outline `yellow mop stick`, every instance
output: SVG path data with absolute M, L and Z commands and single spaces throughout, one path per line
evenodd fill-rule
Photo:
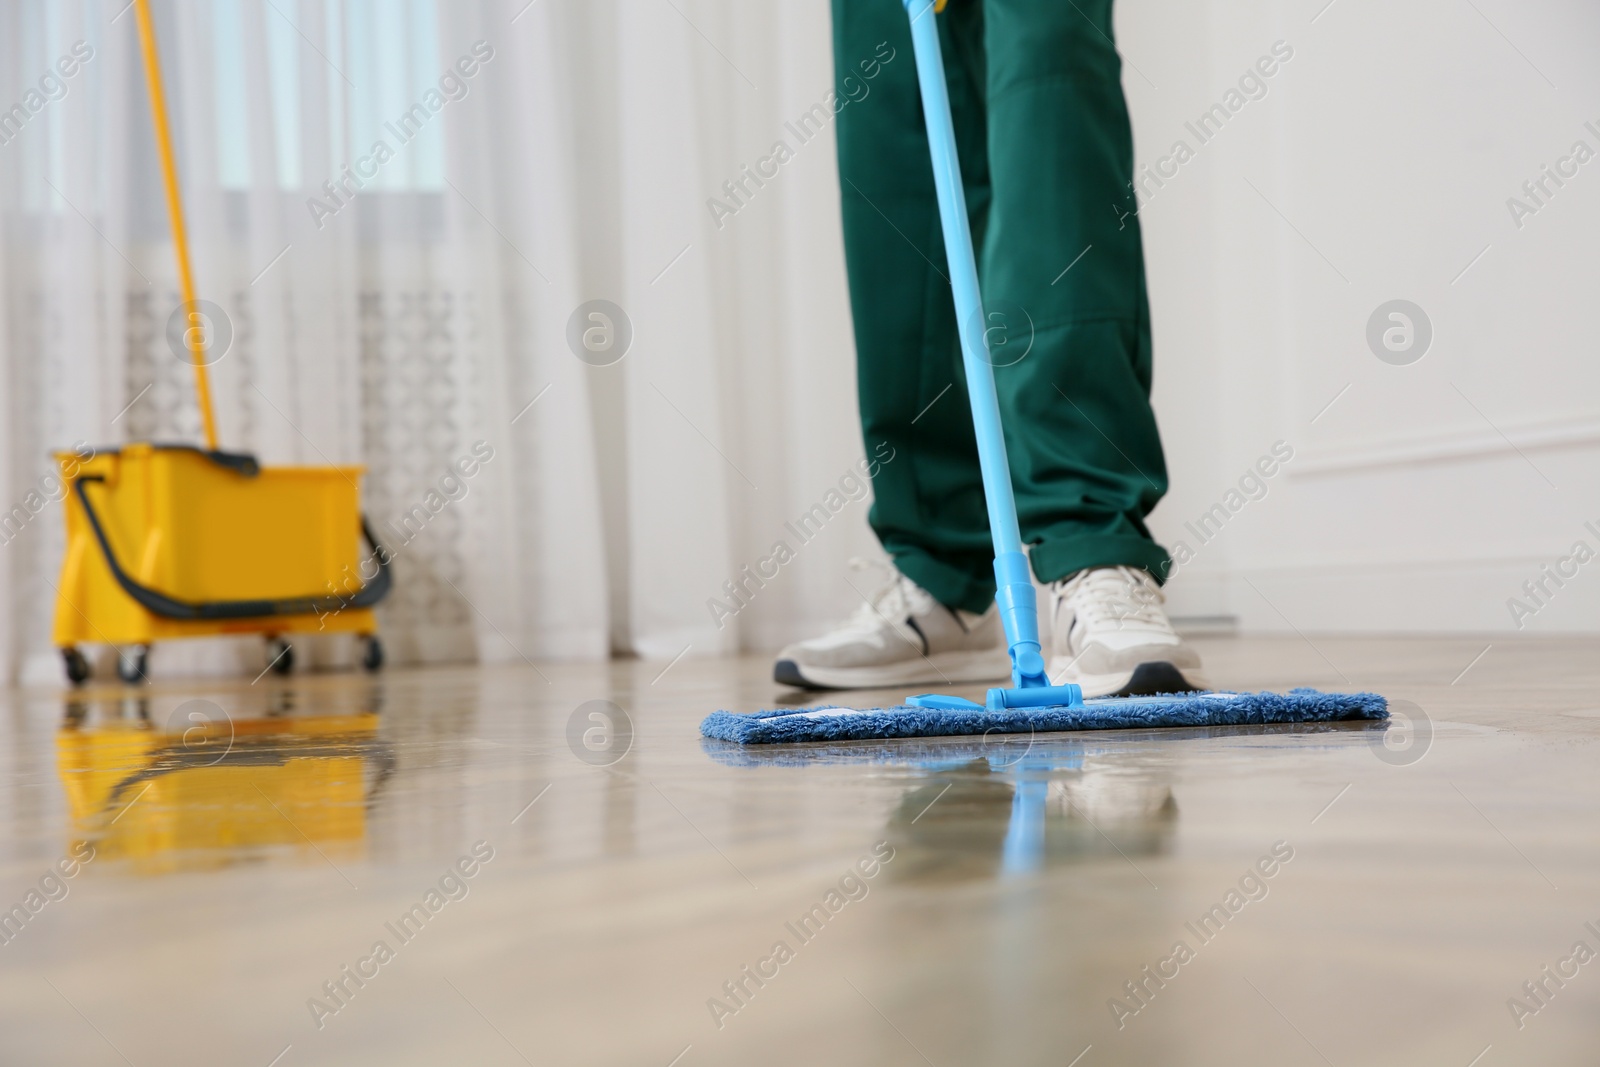
M 198 324 L 194 319 L 198 312 L 179 188 L 176 163 L 171 141 L 156 39 L 148 0 L 135 0 L 136 14 L 142 48 L 154 129 L 161 158 L 170 222 L 176 253 L 180 286 L 187 320 L 184 333 L 195 375 L 196 393 L 207 449 L 215 451 L 218 445 L 205 353 Z

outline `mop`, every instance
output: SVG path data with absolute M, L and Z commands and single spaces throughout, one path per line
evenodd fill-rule
M 1375 693 L 1333 694 L 1301 688 L 1287 694 L 1214 692 L 1132 697 L 1084 698 L 1079 685 L 1052 685 L 1047 676 L 1039 638 L 1036 598 L 1019 528 L 992 364 L 989 358 L 977 271 L 932 0 L 906 0 L 925 117 L 995 558 L 996 598 L 1012 662 L 1012 688 L 990 688 L 983 704 L 949 694 L 910 696 L 904 705 L 864 709 L 829 707 L 766 710 L 750 714 L 715 711 L 700 726 L 705 737 L 746 744 L 765 744 L 983 734 L 1323 722 L 1388 718 L 1386 701 Z

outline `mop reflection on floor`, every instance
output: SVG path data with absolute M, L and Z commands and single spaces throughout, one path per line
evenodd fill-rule
M 889 818 L 887 834 L 902 860 L 891 879 L 897 882 L 948 882 L 990 877 L 1011 878 L 1039 873 L 1048 866 L 1118 856 L 1125 858 L 1164 854 L 1175 832 L 1178 810 L 1166 772 L 1125 766 L 1105 753 L 1071 745 L 1058 745 L 1023 756 L 1014 762 L 977 757 L 956 765 L 927 768 L 931 781 L 908 790 Z
M 704 738 L 701 747 L 714 761 L 738 768 L 876 764 L 909 769 L 918 778 L 889 815 L 886 838 L 898 857 L 890 882 L 945 882 L 1035 873 L 1052 864 L 1108 856 L 1153 855 L 1167 850 L 1178 815 L 1167 766 L 1124 744 L 1089 743 L 1072 737 L 1000 733 L 987 736 L 755 746 Z M 1222 727 L 1179 731 L 1185 737 L 1215 735 Z
M 1304 752 L 1313 735 L 1331 747 L 1369 743 L 1388 728 L 1384 720 L 1348 722 L 1278 723 L 1118 732 L 1114 741 L 1084 739 L 1085 735 L 992 733 L 988 735 L 754 745 L 702 737 L 702 752 L 724 766 L 750 768 L 882 765 L 911 770 L 918 778 L 889 815 L 887 839 L 899 855 L 890 882 L 944 882 L 1034 874 L 1054 865 L 1116 856 L 1150 882 L 1136 858 L 1166 854 L 1175 835 L 1179 812 L 1171 787 L 1174 771 L 1169 744 L 1209 739 L 1251 745 L 1286 737 Z

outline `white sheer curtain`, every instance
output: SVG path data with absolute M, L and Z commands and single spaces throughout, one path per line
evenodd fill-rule
M 619 651 L 666 659 L 772 646 L 851 607 L 843 560 L 867 550 L 866 503 L 832 493 L 860 457 L 831 135 L 796 146 L 784 123 L 824 98 L 831 85 L 825 0 L 769 5 L 700 0 L 158 0 L 155 6 L 201 297 L 222 306 L 234 332 L 231 350 L 212 370 L 222 444 L 277 464 L 365 463 L 364 505 L 382 537 L 397 546 L 397 590 L 380 615 L 393 661 L 594 659 Z M 188 369 L 167 348 L 164 326 L 178 299 L 132 13 L 118 0 L 91 3 L 12 0 L 0 15 L 0 195 L 0 506 L 29 512 L 0 545 L 0 664 L 10 677 L 56 678 L 48 630 L 62 539 L 59 501 L 28 511 L 53 447 L 199 437 Z M 632 346 L 621 361 L 580 360 L 567 341 L 569 318 L 592 299 L 620 305 L 632 327 Z M 156 650 L 155 673 L 259 670 L 260 646 L 241 641 L 177 643 Z M 796 157 L 719 227 L 706 202 L 782 139 Z M 824 500 L 837 517 L 805 544 L 784 525 Z M 396 533 L 432 491 L 456 496 L 408 540 Z M 463 486 L 442 479 L 476 448 L 493 454 Z M 349 651 L 331 641 L 302 653 L 309 663 L 341 661 Z M 781 540 L 794 560 L 761 566 Z

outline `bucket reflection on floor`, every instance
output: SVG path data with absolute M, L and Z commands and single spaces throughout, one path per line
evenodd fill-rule
M 214 868 L 302 851 L 313 861 L 334 863 L 363 855 L 370 806 L 395 763 L 391 748 L 377 737 L 379 717 L 375 698 L 345 714 L 296 714 L 293 692 L 278 691 L 270 707 L 249 713 L 227 712 L 207 699 L 168 700 L 153 722 L 150 697 L 69 700 L 56 738 L 57 766 L 73 819 L 73 847 L 92 845 L 97 866 L 120 861 L 144 875 Z

